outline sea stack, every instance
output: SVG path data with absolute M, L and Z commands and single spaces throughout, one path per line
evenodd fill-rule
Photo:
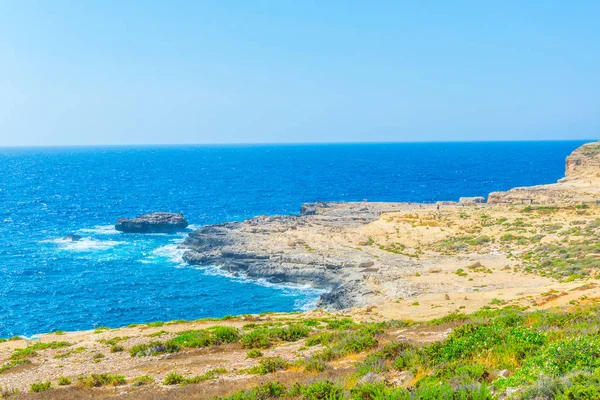
M 175 233 L 183 231 L 188 225 L 188 221 L 182 214 L 163 212 L 156 212 L 153 213 L 142 215 L 135 218 L 119 218 L 115 226 L 116 230 L 126 233 Z

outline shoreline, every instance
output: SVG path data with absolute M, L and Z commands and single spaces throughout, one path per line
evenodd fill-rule
M 383 249 L 388 243 L 371 243 L 370 229 L 381 229 L 385 218 L 397 218 L 399 214 L 419 214 L 417 218 L 443 218 L 445 214 L 459 213 L 463 210 L 478 212 L 489 209 L 518 207 L 530 199 L 534 205 L 553 204 L 563 206 L 580 202 L 595 203 L 600 197 L 600 192 L 586 182 L 590 177 L 590 168 L 595 172 L 600 164 L 595 161 L 597 142 L 584 144 L 567 157 L 566 177 L 555 184 L 539 185 L 490 193 L 486 203 L 470 202 L 463 204 L 454 201 L 422 202 L 327 202 L 307 203 L 302 206 L 299 214 L 266 216 L 259 216 L 242 221 L 208 225 L 190 233 L 178 247 L 184 251 L 183 258 L 187 265 L 215 268 L 215 273 L 256 283 L 262 280 L 268 284 L 309 286 L 322 294 L 315 307 L 334 312 L 364 307 L 384 308 L 401 299 L 410 299 L 450 292 L 446 287 L 432 287 L 432 282 L 423 282 L 416 278 L 422 277 L 424 269 L 449 260 L 433 256 L 432 248 L 426 248 L 421 256 L 415 253 L 423 250 L 407 247 L 407 250 L 392 248 Z M 470 254 L 456 265 L 478 260 Z M 461 287 L 459 292 L 476 293 L 478 289 Z M 449 257 L 457 261 L 463 256 L 456 254 Z
M 478 346 L 469 358 L 460 361 L 465 368 L 481 367 L 494 385 L 491 393 L 505 399 L 501 383 L 527 369 L 527 361 L 514 365 L 515 358 L 502 358 L 517 336 L 546 338 L 546 332 L 557 333 L 548 323 L 570 324 L 564 315 L 587 316 L 588 325 L 575 334 L 565 325 L 560 327 L 579 341 L 596 325 L 600 286 L 600 144 L 592 144 L 567 159 L 567 177 L 556 184 L 515 189 L 492 196 L 494 202 L 482 203 L 479 197 L 435 204 L 357 202 L 304 204 L 299 215 L 257 217 L 244 221 L 205 226 L 192 233 L 180 246 L 190 264 L 207 265 L 246 280 L 271 279 L 280 284 L 336 284 L 330 292 L 323 293 L 316 309 L 303 312 L 280 312 L 128 325 L 124 327 L 44 334 L 28 349 L 24 340 L 0 341 L 0 386 L 4 392 L 49 390 L 48 398 L 148 398 L 199 399 L 214 398 L 275 381 L 291 386 L 312 384 L 316 378 L 336 382 L 348 389 L 376 379 L 395 389 L 415 393 L 431 379 L 429 372 L 412 372 L 419 362 L 404 363 L 403 350 L 413 354 L 438 348 L 452 355 L 465 337 L 461 325 L 482 331 L 472 336 L 482 345 L 481 335 L 495 335 L 492 357 L 481 358 Z M 561 337 L 547 336 L 554 342 L 534 341 L 538 353 L 565 346 Z M 400 349 L 383 369 L 370 362 L 390 348 Z M 433 365 L 432 371 L 446 371 L 447 362 Z M 16 398 L 30 398 L 38 394 L 18 394 Z M 514 339 L 502 343 L 506 334 Z M 540 327 L 530 322 L 539 318 Z M 519 347 L 514 357 L 524 354 Z M 573 355 L 569 349 L 563 360 Z

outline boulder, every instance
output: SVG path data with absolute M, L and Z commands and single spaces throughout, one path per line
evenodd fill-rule
M 482 204 L 486 202 L 485 198 L 481 196 L 477 196 L 475 197 L 462 197 L 459 199 L 459 203 L 466 204 Z
M 130 219 L 124 218 L 119 218 L 115 226 L 116 230 L 126 233 L 175 233 L 183 231 L 188 225 L 187 219 L 181 214 L 162 212 L 155 212 Z

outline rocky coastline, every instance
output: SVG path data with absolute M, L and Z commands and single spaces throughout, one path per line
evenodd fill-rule
M 377 220 L 382 212 L 382 203 L 312 203 L 303 205 L 299 215 L 277 216 L 260 216 L 241 222 L 233 222 L 206 226 L 190 234 L 181 247 L 187 249 L 183 256 L 186 262 L 193 265 L 215 265 L 230 273 L 239 274 L 256 279 L 260 278 L 279 283 L 309 284 L 315 287 L 328 290 L 320 298 L 318 305 L 330 309 L 341 309 L 368 304 L 368 297 L 373 292 L 361 283 L 366 274 L 378 273 L 379 269 L 373 268 L 374 258 L 351 250 L 343 251 L 337 248 L 324 253 L 310 246 L 314 241 L 308 238 L 314 235 L 326 236 L 331 231 L 349 231 Z
M 460 213 L 463 208 L 480 208 L 516 204 L 571 204 L 585 202 L 596 202 L 600 197 L 600 185 L 596 184 L 600 170 L 600 144 L 596 142 L 579 147 L 567 159 L 565 177 L 558 183 L 491 193 L 486 201 L 483 197 L 462 198 L 457 202 L 440 202 L 436 204 L 386 203 L 357 202 L 353 203 L 311 203 L 302 205 L 299 215 L 275 216 L 260 216 L 241 222 L 231 222 L 206 226 L 190 234 L 181 246 L 185 251 L 183 259 L 191 265 L 214 265 L 229 273 L 242 274 L 252 279 L 264 278 L 270 281 L 312 285 L 326 290 L 317 305 L 331 311 L 369 305 L 397 298 L 404 298 L 427 292 L 444 291 L 445 283 L 423 285 L 413 282 L 409 278 L 447 260 L 438 252 L 422 250 L 436 241 L 436 236 L 405 227 L 405 235 L 420 235 L 424 238 L 414 246 L 389 240 L 391 228 L 399 232 L 398 227 L 385 226 L 387 220 L 398 215 L 417 216 L 421 225 L 424 219 L 430 219 L 429 224 L 437 229 L 444 214 Z M 379 238 L 375 244 L 373 237 Z

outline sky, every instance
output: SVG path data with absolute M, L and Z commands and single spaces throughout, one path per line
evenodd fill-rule
M 600 1 L 463 1 L 257 0 L 143 1 L 139 0 L 67 1 L 0 0 L 0 146 L 258 143 L 450 141 L 599 139 L 600 125 Z

